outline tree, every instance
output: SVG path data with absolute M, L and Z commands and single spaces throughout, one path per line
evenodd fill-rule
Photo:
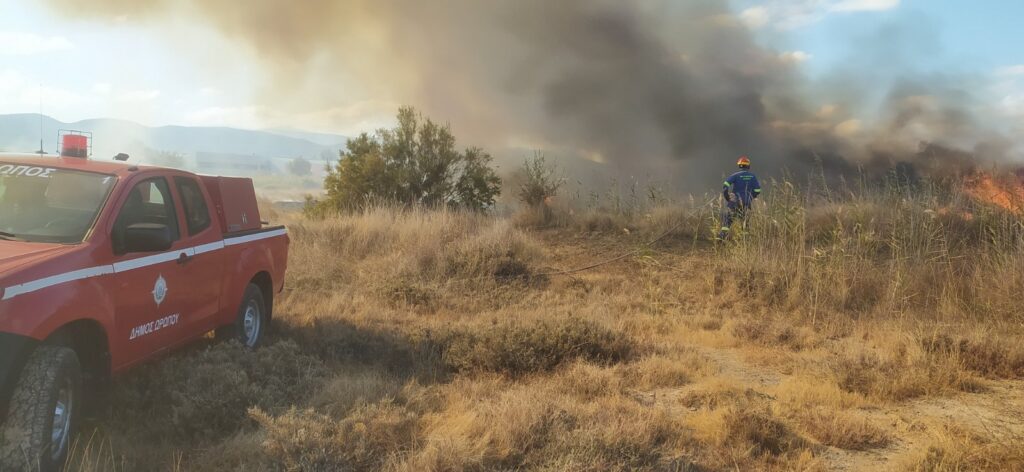
M 287 169 L 291 174 L 299 176 L 307 176 L 311 174 L 312 170 L 312 166 L 309 161 L 302 157 L 298 157 L 291 160 L 287 165 Z
M 546 202 L 549 197 L 555 196 L 564 183 L 564 179 L 556 177 L 556 168 L 548 165 L 544 155 L 539 152 L 535 152 L 533 157 L 526 160 L 521 169 L 522 179 L 518 194 L 520 201 L 530 207 L 537 207 Z
M 318 204 L 334 210 L 355 210 L 375 201 L 393 202 L 406 205 L 454 206 L 482 210 L 492 207 L 500 190 L 501 180 L 490 166 L 492 157 L 480 148 L 469 148 L 461 152 L 456 149 L 456 140 L 447 125 L 439 125 L 425 118 L 410 107 L 402 107 L 398 113 L 398 126 L 392 129 L 382 129 L 371 135 L 365 133 L 348 141 L 336 165 L 330 168 L 324 182 L 326 199 Z

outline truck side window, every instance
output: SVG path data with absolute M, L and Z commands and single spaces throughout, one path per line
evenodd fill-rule
M 211 219 L 208 207 L 206 201 L 198 184 L 194 179 L 183 177 L 174 177 L 175 184 L 181 197 L 190 236 L 194 236 L 209 227 L 211 223 Z
M 113 227 L 112 237 L 115 253 L 124 253 L 123 243 L 125 230 L 128 226 L 139 223 L 154 223 L 167 225 L 171 232 L 174 241 L 180 237 L 176 213 L 166 179 L 157 177 L 139 183 L 131 190 L 127 199 L 122 206 Z

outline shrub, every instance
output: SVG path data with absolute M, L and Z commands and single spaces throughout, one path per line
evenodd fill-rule
M 918 358 L 911 358 L 903 349 L 891 358 L 884 359 L 874 353 L 862 353 L 856 356 L 842 358 L 833 366 L 838 378 L 838 385 L 844 390 L 883 400 L 903 400 L 941 392 L 945 390 L 977 391 L 981 387 L 970 375 L 966 375 L 958 366 L 944 359 L 926 355 Z
M 1024 377 L 1024 350 L 1019 343 L 1013 344 L 996 337 L 982 340 L 973 340 L 961 337 L 955 337 L 945 334 L 939 334 L 932 336 L 924 337 L 919 341 L 926 352 L 936 355 L 945 356 L 967 369 L 982 375 L 998 378 L 1019 378 Z
M 409 301 L 427 302 L 425 287 L 431 283 L 458 280 L 526 279 L 534 270 L 543 253 L 534 238 L 505 221 L 468 211 L 417 208 L 405 209 L 394 206 L 369 207 L 348 216 L 304 221 L 289 227 L 294 236 L 289 256 L 289 280 L 307 290 L 312 283 L 316 288 L 329 288 L 336 283 L 351 284 L 356 277 L 372 277 L 370 281 L 390 301 L 399 301 L 409 295 Z M 407 293 L 403 285 L 413 286 L 416 293 Z
M 798 414 L 797 419 L 809 435 L 826 445 L 849 450 L 865 450 L 884 447 L 892 440 L 887 433 L 864 418 L 847 412 L 837 411 L 819 407 Z
M 903 465 L 904 470 L 913 471 L 943 472 L 974 471 L 1015 471 L 1024 470 L 1024 440 L 1019 436 L 1012 436 L 1004 438 L 985 438 L 954 425 L 948 425 L 931 430 L 931 437 L 924 445 L 917 447 L 915 452 Z
M 331 364 L 355 364 L 366 367 L 378 367 L 394 374 L 422 374 L 429 375 L 438 370 L 436 350 L 438 341 L 429 338 L 417 339 L 395 331 L 362 327 L 344 320 L 325 318 L 316 318 L 303 325 L 285 325 L 281 327 L 282 334 L 300 343 L 306 351 Z
M 559 321 L 543 321 L 527 326 L 514 323 L 505 323 L 482 330 L 453 332 L 446 343 L 443 358 L 447 365 L 457 371 L 486 371 L 503 373 L 514 377 L 537 372 L 549 371 L 571 360 L 580 359 L 605 364 L 622 361 L 630 356 L 634 349 L 633 344 L 625 335 L 610 330 L 587 320 L 573 318 Z
M 117 419 L 136 433 L 161 437 L 172 436 L 185 440 L 199 441 L 223 435 L 238 429 L 246 420 L 245 411 L 254 405 L 269 410 L 281 409 L 304 399 L 326 378 L 327 373 L 321 361 L 302 352 L 294 342 L 282 341 L 255 351 L 245 348 L 237 343 L 224 343 L 170 358 L 149 369 L 143 370 L 118 383 L 114 393 Z M 137 421 L 142 416 L 146 421 Z
M 290 410 L 278 417 L 274 417 L 258 409 L 250 410 L 250 416 L 261 426 L 264 433 L 263 452 L 269 461 L 291 471 L 318 470 L 379 470 L 400 451 L 408 449 L 416 440 L 418 433 L 418 421 L 416 415 L 403 407 L 388 401 L 359 407 L 340 422 L 311 410 Z
M 754 407 L 746 408 L 730 408 L 724 417 L 728 433 L 726 437 L 728 443 L 749 444 L 757 456 L 763 454 L 778 456 L 805 447 L 806 442 L 791 431 L 789 427 L 772 415 L 766 408 Z
M 821 342 L 811 329 L 803 327 L 798 328 L 790 325 L 765 319 L 745 320 L 736 324 L 733 329 L 733 334 L 741 339 L 770 347 L 785 347 L 794 351 L 798 351 L 815 347 Z
M 309 176 L 312 172 L 312 166 L 309 161 L 302 157 L 298 157 L 288 162 L 287 169 L 291 174 L 299 176 Z
M 547 163 L 545 157 L 542 153 L 538 152 L 531 158 L 526 160 L 520 170 L 523 181 L 519 184 L 518 195 L 520 201 L 528 207 L 537 207 L 547 203 L 548 198 L 555 196 L 564 183 L 566 179 L 556 177 L 556 169 Z

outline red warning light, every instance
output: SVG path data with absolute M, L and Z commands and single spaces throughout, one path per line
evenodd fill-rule
M 89 153 L 90 136 L 88 134 L 72 131 L 63 131 L 60 133 L 61 143 L 61 150 L 60 155 L 64 157 L 88 158 Z

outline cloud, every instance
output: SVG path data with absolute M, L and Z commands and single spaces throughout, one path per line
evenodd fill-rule
M 41 84 L 22 73 L 15 70 L 0 70 L 0 110 L 26 111 L 37 110 L 41 103 L 45 106 L 56 104 L 63 106 L 81 104 L 87 102 L 87 97 L 68 89 Z
M 750 27 L 756 29 L 769 26 L 781 30 L 790 30 L 800 28 L 819 21 L 830 15 L 837 14 L 846 14 L 858 12 L 874 12 L 890 10 L 900 6 L 902 0 L 769 0 L 761 4 L 744 9 L 740 13 L 741 20 Z
M 759 6 L 757 7 L 753 7 L 743 10 L 740 14 L 741 21 L 750 27 L 756 29 L 764 26 L 772 19 L 768 11 L 765 7 Z
M 1024 64 L 1020 65 L 1016 65 L 1004 67 L 1000 68 L 996 70 L 996 75 L 1004 77 L 1024 77 Z
M 121 101 L 130 102 L 147 102 L 152 101 L 160 97 L 161 93 L 159 90 L 130 90 L 118 94 L 117 99 Z
M 831 10 L 837 12 L 877 11 L 882 11 L 897 8 L 900 4 L 902 0 L 842 0 L 831 6 Z
M 780 60 L 786 63 L 793 64 L 799 64 L 810 60 L 813 56 L 807 52 L 801 51 L 788 51 L 790 52 L 785 52 L 779 55 Z
M 74 49 L 74 44 L 66 38 L 59 36 L 44 37 L 33 33 L 4 31 L 0 31 L 0 56 L 18 56 L 35 55 L 69 50 Z

